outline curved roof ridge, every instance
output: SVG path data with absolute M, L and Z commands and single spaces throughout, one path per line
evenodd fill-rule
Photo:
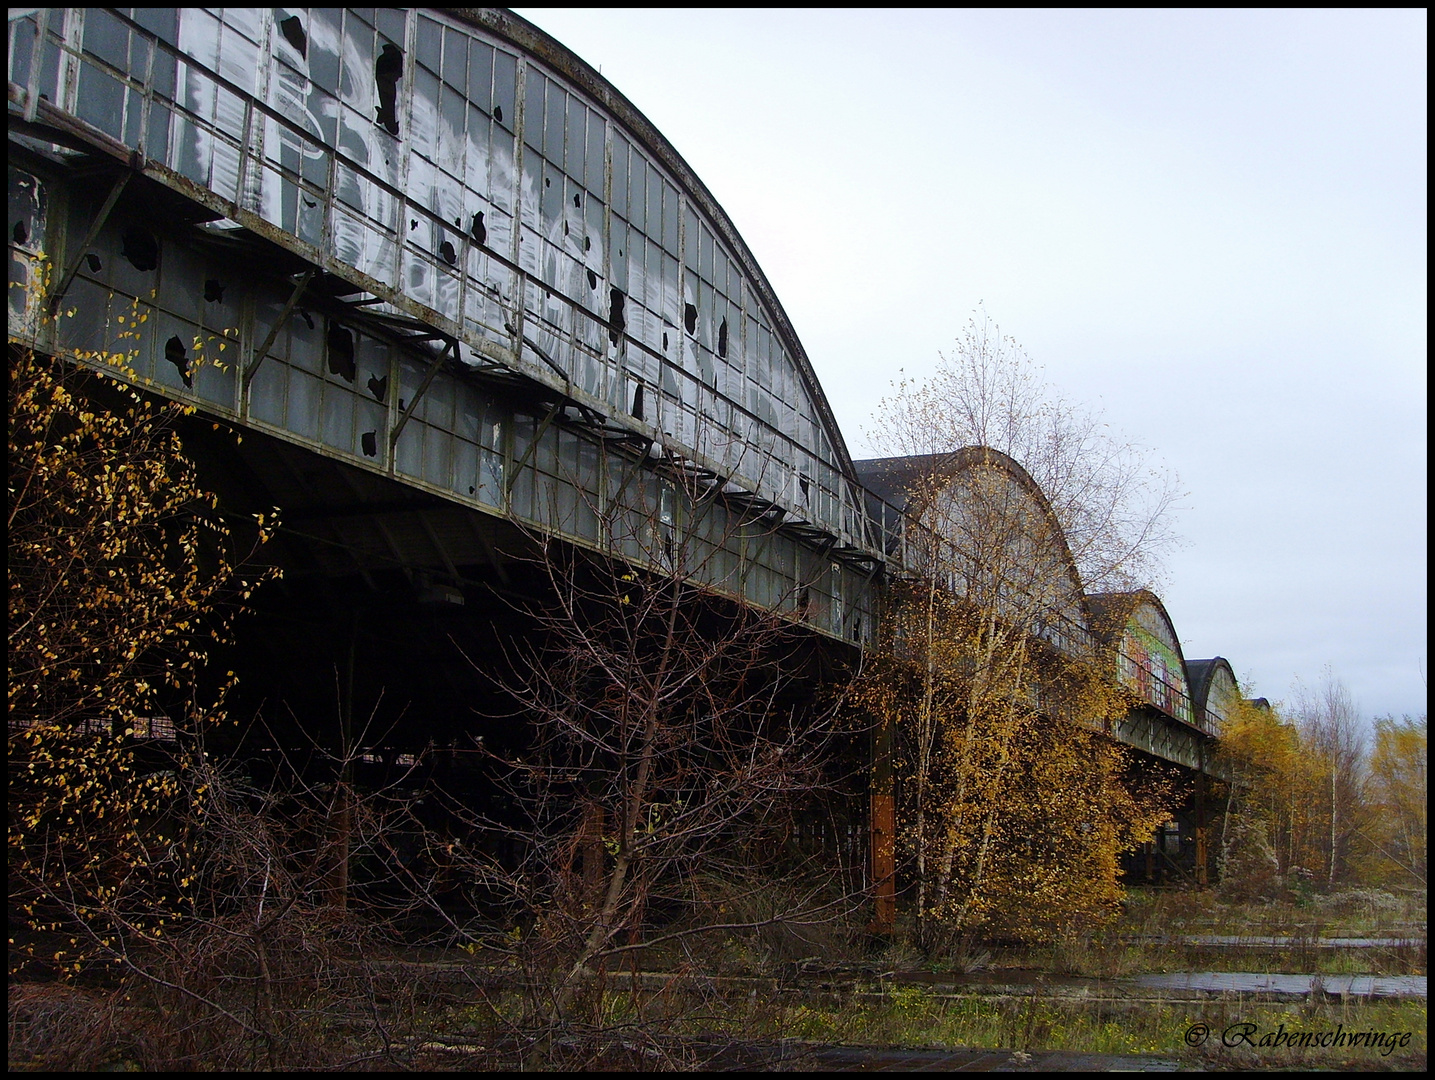
M 1205 713 L 1209 692 L 1217 671 L 1223 668 L 1230 674 L 1233 683 L 1239 691 L 1239 683 L 1228 660 L 1220 655 L 1210 658 L 1195 660 L 1186 660 L 1188 684 L 1188 692 L 1191 696 L 1193 707 Z
M 1133 590 L 1092 594 L 1086 597 L 1094 613 L 1120 616 L 1120 625 L 1112 625 L 1097 631 L 1109 638 L 1114 637 L 1118 629 L 1123 629 L 1127 620 L 1143 603 L 1151 606 L 1158 612 L 1165 623 L 1183 667 L 1183 676 L 1187 682 L 1189 692 L 1190 677 L 1179 635 L 1176 631 L 1174 623 L 1159 596 L 1150 589 L 1144 587 Z
M 1034 499 L 1059 541 L 1059 551 L 1074 588 L 1083 618 L 1089 626 L 1090 618 L 1085 588 L 1060 521 L 1041 487 L 1019 461 L 1002 451 L 983 445 L 977 444 L 942 452 L 860 460 L 853 463 L 859 480 L 868 491 L 906 513 L 911 511 L 913 503 L 923 497 L 914 489 L 923 478 L 946 474 L 950 476 L 978 464 L 998 466 L 1017 480 Z

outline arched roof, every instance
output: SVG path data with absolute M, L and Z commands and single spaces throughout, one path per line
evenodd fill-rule
M 1232 683 L 1236 682 L 1234 674 L 1228 661 L 1223 657 L 1218 656 L 1210 659 L 1186 660 L 1189 686 L 1193 702 L 1198 708 L 1204 708 L 1208 693 L 1215 680 L 1217 669 L 1224 669 L 1231 679 Z
M 924 483 L 933 477 L 950 477 L 977 464 L 994 465 L 1003 469 L 1018 480 L 1030 492 L 1047 513 L 1051 513 L 1050 506 L 1039 486 L 1020 463 L 1005 453 L 989 447 L 973 445 L 947 453 L 903 456 L 869 459 L 853 462 L 859 478 L 865 489 L 904 512 L 915 510 L 917 501 L 927 496 L 922 490 Z
M 1206 718 L 1208 727 L 1218 728 L 1225 717 L 1217 703 L 1210 701 L 1210 694 L 1224 672 L 1231 693 L 1239 700 L 1239 685 L 1229 661 L 1218 655 L 1212 659 L 1186 660 L 1189 692 L 1191 696 L 1194 716 Z
M 407 349 L 463 380 L 483 381 L 523 399 L 519 405 L 588 426 L 598 437 L 654 447 L 740 501 L 778 509 L 791 527 L 847 548 L 866 545 L 847 508 L 858 498 L 849 450 L 804 348 L 770 283 L 725 211 L 667 138 L 594 68 L 538 28 L 503 8 L 68 9 L 61 33 L 76 62 L 47 59 L 39 67 L 68 81 L 62 109 L 30 87 L 34 107 L 88 124 L 104 150 L 322 273 L 314 282 L 365 318 L 406 326 Z M 157 97 L 164 99 L 159 123 L 130 123 L 126 110 Z M 144 58 L 116 81 L 129 56 Z
M 1159 641 L 1175 662 L 1173 674 L 1180 678 L 1179 695 L 1176 700 L 1151 700 L 1160 708 L 1189 723 L 1194 723 L 1196 715 L 1191 711 L 1190 680 L 1180 641 L 1173 623 L 1160 598 L 1146 588 L 1127 592 L 1094 594 L 1087 598 L 1094 633 L 1109 644 L 1122 645 L 1116 660 L 1123 679 L 1139 682 L 1150 675 L 1149 671 L 1142 674 L 1140 670 L 1144 663 L 1139 656 L 1127 655 L 1125 644 L 1134 636 L 1131 631 L 1132 625 Z
M 1091 594 L 1086 599 L 1093 618 L 1093 628 L 1104 640 L 1114 641 L 1143 607 L 1157 615 L 1169 639 L 1168 643 L 1180 654 L 1180 642 L 1172 621 L 1161 600 L 1151 590 L 1140 589 L 1123 592 Z M 1182 656 L 1183 669 L 1186 662 Z
M 1058 518 L 1041 488 L 1019 461 L 1000 451 L 986 446 L 968 446 L 948 453 L 868 459 L 853 462 L 859 481 L 870 494 L 915 518 L 920 518 L 924 503 L 934 497 L 931 480 L 948 482 L 967 470 L 978 466 L 993 467 L 1001 470 L 1014 480 L 1038 509 L 1058 542 L 1057 553 L 1067 573 L 1082 621 L 1089 622 L 1081 578 Z

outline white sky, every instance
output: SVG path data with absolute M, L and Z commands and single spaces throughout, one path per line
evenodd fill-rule
M 1190 660 L 1223 654 L 1253 693 L 1288 700 L 1295 677 L 1316 684 L 1328 663 L 1368 715 L 1426 712 L 1427 17 L 1425 12 L 574 11 L 515 9 L 594 65 L 668 137 L 722 204 L 764 269 L 809 354 L 855 458 L 874 455 L 864 430 L 898 368 L 920 377 L 952 343 L 978 303 L 1039 362 L 1063 395 L 1103 411 L 1112 427 L 1176 470 L 1190 494 L 1178 525 L 1189 543 L 1173 555 L 1162 595 Z

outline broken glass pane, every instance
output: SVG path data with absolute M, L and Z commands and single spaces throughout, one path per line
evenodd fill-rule
M 505 125 L 510 132 L 514 131 L 516 70 L 516 56 L 497 50 L 494 60 L 494 68 L 493 113 L 494 119 Z

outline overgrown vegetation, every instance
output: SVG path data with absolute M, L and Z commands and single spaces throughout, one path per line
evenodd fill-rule
M 280 769 L 266 788 L 205 750 L 221 723 L 234 675 L 207 667 L 241 603 L 273 571 L 247 562 L 275 529 L 272 518 L 236 521 L 223 513 L 179 441 L 178 426 L 193 410 L 154 401 L 111 376 L 137 381 L 124 365 L 123 346 L 137 335 L 143 317 L 122 318 L 116 353 L 86 355 L 84 368 L 11 345 L 9 357 L 9 769 L 10 1034 L 13 1064 L 92 1068 L 124 1058 L 154 1068 L 327 1064 L 384 1053 L 386 1035 L 371 1030 L 380 996 L 401 1001 L 404 987 L 374 963 L 376 944 L 393 941 L 391 911 L 348 913 L 335 901 L 336 811 L 344 801 L 341 786 L 310 787 L 295 771 Z M 405 807 L 385 807 L 381 792 L 350 811 L 346 828 L 384 856 L 386 827 Z
M 9 364 L 9 639 L 9 881 L 12 918 L 19 917 L 18 940 L 11 939 L 10 971 L 74 974 L 88 961 L 122 962 L 132 943 L 162 937 L 194 901 L 197 871 L 190 830 L 206 790 L 186 787 L 179 774 L 195 763 L 202 732 L 221 718 L 228 677 L 201 679 L 210 646 L 226 633 L 227 613 L 266 574 L 238 570 L 250 545 L 264 542 L 270 525 L 262 519 L 236 531 L 219 513 L 179 447 L 173 424 L 181 408 L 156 404 L 102 376 L 88 375 L 12 345 Z M 184 748 L 170 769 L 141 748 L 183 734 Z
M 580 981 L 576 1014 L 546 1048 L 547 1065 L 663 1069 L 801 1064 L 805 1047 L 972 1047 L 1018 1051 L 1068 1050 L 1094 1054 L 1150 1054 L 1215 1068 L 1269 1066 L 1256 1047 L 1187 1046 L 1185 1032 L 1198 1021 L 1218 1032 L 1231 1023 L 1254 1024 L 1259 1029 L 1410 1031 L 1412 1043 L 1387 1057 L 1365 1047 L 1342 1054 L 1310 1049 L 1294 1054 L 1295 1063 L 1318 1067 L 1413 1068 L 1425 1060 L 1426 1003 L 1315 996 L 1308 1001 L 1178 1000 L 1121 983 L 1122 976 L 1181 969 L 1218 955 L 1171 944 L 1169 934 L 1279 932 L 1314 936 L 1423 929 L 1424 903 L 1409 902 L 1377 919 L 1353 914 L 1330 918 L 1289 904 L 1238 905 L 1204 894 L 1132 890 L 1123 917 L 1099 934 L 1070 936 L 1048 947 L 991 947 L 966 955 L 967 970 L 947 965 L 928 972 L 917 955 L 899 944 L 874 952 L 855 940 L 845 948 L 830 939 L 823 957 L 799 961 L 804 945 L 796 938 L 769 950 L 747 935 L 716 931 L 688 953 L 672 942 L 645 952 L 637 972 L 611 971 Z M 517 957 L 481 951 L 471 956 L 379 948 L 369 941 L 368 956 L 331 954 L 320 979 L 290 982 L 281 1033 L 308 1038 L 278 1061 L 436 1069 L 521 1068 L 533 1061 L 530 998 Z M 12 996 L 12 1060 L 158 1066 L 173 1052 L 172 1016 L 159 1003 L 76 988 L 28 986 Z M 1340 974 L 1339 956 L 1364 969 L 1370 951 L 1336 953 L 1297 946 L 1260 954 L 1264 970 Z M 1376 959 L 1372 969 L 1401 974 L 1424 970 L 1423 945 L 1401 964 Z M 226 1061 L 191 1031 L 196 1063 Z M 369 1011 L 344 1011 L 343 1002 L 368 1000 Z M 1234 970 L 1245 965 L 1228 951 L 1220 961 Z M 223 1029 L 200 1027 L 212 1038 Z
M 635 966 L 637 952 L 712 936 L 715 927 L 763 938 L 840 935 L 865 900 L 850 853 L 815 845 L 810 822 L 852 787 L 840 773 L 855 766 L 836 747 L 852 717 L 842 704 L 840 680 L 791 616 L 790 596 L 762 610 L 693 583 L 712 579 L 733 536 L 772 528 L 758 513 L 723 512 L 717 487 L 665 462 L 651 479 L 648 465 L 621 458 L 618 467 L 630 469 L 628 508 L 607 513 L 611 556 L 584 554 L 554 540 L 530 537 L 546 600 L 524 609 L 537 630 L 507 646 L 509 653 L 497 676 L 531 735 L 518 752 L 490 757 L 510 811 L 506 817 L 452 806 L 475 840 L 456 858 L 461 874 L 486 898 L 489 915 L 463 931 L 471 945 L 509 954 L 532 992 L 522 1024 L 539 1060 L 578 1030 L 599 1031 L 606 1025 L 583 986 Z
M 1175 482 L 1148 470 L 1137 448 L 1113 443 L 1096 419 L 1052 395 L 1021 348 L 986 321 L 975 322 L 927 383 L 902 383 L 879 410 L 878 437 L 896 458 L 889 481 L 905 501 L 918 580 L 893 589 L 882 649 L 856 692 L 892 739 L 900 827 L 920 949 L 937 953 L 974 934 L 1048 940 L 1069 923 L 1108 920 L 1120 898 L 1118 855 L 1146 839 L 1170 811 L 1173 792 L 1156 777 L 1143 788 L 1130 782 L 1127 753 L 1107 736 L 1132 703 L 1115 681 L 1115 660 L 1088 627 L 1085 593 L 1142 584 L 1166 543 Z
M 270 572 L 245 563 L 276 527 L 272 518 L 234 524 L 204 487 L 175 433 L 184 408 L 160 405 L 111 378 L 10 348 L 10 1055 L 13 1068 L 248 1068 L 693 1067 L 731 1062 L 734 1046 L 761 1056 L 778 1040 L 1166 1053 L 1177 1051 L 1193 1007 L 1112 997 L 958 995 L 894 978 L 903 969 L 956 978 L 1011 969 L 1100 978 L 1216 964 L 1228 969 L 1421 974 L 1424 943 L 1357 952 L 1319 947 L 1321 935 L 1424 932 L 1425 720 L 1380 720 L 1371 752 L 1352 739 L 1339 693 L 1304 702 L 1293 724 L 1269 710 L 1241 710 L 1227 736 L 1234 771 L 1223 844 L 1226 896 L 1126 893 L 1116 860 L 1166 815 L 1171 789 L 1135 786 L 1108 726 L 1130 706 L 1095 643 L 1057 646 L 1084 572 L 1116 581 L 1151 555 L 1130 533 L 1101 534 L 1091 507 L 1044 502 L 1033 481 L 1072 493 L 1084 467 L 1120 518 L 1134 485 L 1079 457 L 1090 445 L 1068 410 L 1048 414 L 1049 434 L 1078 458 L 1048 450 L 1041 479 L 998 451 L 934 455 L 912 494 L 929 530 L 928 573 L 898 595 L 883 649 L 854 692 L 866 719 L 811 691 L 834 675 L 791 622 L 797 594 L 757 612 L 691 585 L 694 530 L 713 491 L 674 467 L 619 544 L 644 549 L 640 560 L 601 560 L 537 542 L 555 604 L 529 613 L 542 632 L 514 645 L 505 686 L 534 736 L 519 752 L 490 755 L 514 811 L 505 817 L 452 806 L 468 845 L 427 828 L 412 790 L 355 790 L 353 738 L 307 771 L 280 757 L 261 770 L 206 754 L 233 676 L 205 669 L 238 606 Z M 866 932 L 859 872 L 812 838 L 813 807 L 839 807 L 849 791 L 835 747 L 866 735 L 867 717 L 895 739 L 900 801 L 918 902 L 879 949 Z M 1316 1001 L 1308 1007 L 1201 1003 L 1200 1018 L 1415 1029 L 1424 1055 L 1424 1006 Z M 963 359 L 994 409 L 1031 389 L 976 335 Z M 436 898 L 438 875 L 462 881 L 481 916 L 420 941 L 412 929 L 453 917 Z M 1233 956 L 1170 935 L 1253 932 L 1296 939 Z
M 1222 733 L 1222 759 L 1231 777 L 1220 838 L 1221 890 L 1234 899 L 1293 898 L 1305 904 L 1319 904 L 1326 894 L 1361 888 L 1424 892 L 1428 878 L 1427 843 L 1427 718 L 1377 718 L 1371 746 L 1364 722 L 1341 683 L 1328 673 L 1318 692 L 1301 694 L 1290 708 L 1245 702 L 1238 704 Z
M 439 1036 L 418 1004 L 445 995 L 414 960 L 413 909 L 443 918 L 433 879 L 458 877 L 483 914 L 442 937 L 467 949 L 479 974 L 466 999 L 517 994 L 519 1013 L 498 1012 L 502 1045 L 530 1068 L 582 1065 L 632 1041 L 662 1049 L 662 1031 L 613 1022 L 589 989 L 655 936 L 686 946 L 727 929 L 761 952 L 848 935 L 844 920 L 859 904 L 848 865 L 818 866 L 795 817 L 835 783 L 830 748 L 846 717 L 837 700 L 813 700 L 817 657 L 779 611 L 750 611 L 687 585 L 693 544 L 661 500 L 635 525 L 651 556 L 641 568 L 550 553 L 546 567 L 558 606 L 509 667 L 534 678 L 507 684 L 532 735 L 521 754 L 491 758 L 517 810 L 491 819 L 454 805 L 467 845 L 426 827 L 413 791 L 358 791 L 352 782 L 357 744 L 315 749 L 320 765 L 213 758 L 206 751 L 234 677 L 205 670 L 237 607 L 267 571 L 242 572 L 244 541 L 262 545 L 274 523 L 232 530 L 174 434 L 184 407 L 160 404 L 94 370 L 123 360 L 95 355 L 86 369 L 11 348 L 11 398 L 11 910 L 23 918 L 10 949 L 12 1062 L 30 1066 L 93 1067 L 127 1061 L 154 1068 L 418 1065 Z M 688 489 L 682 528 L 696 527 L 695 504 L 713 493 Z M 512 841 L 491 858 L 493 836 Z

